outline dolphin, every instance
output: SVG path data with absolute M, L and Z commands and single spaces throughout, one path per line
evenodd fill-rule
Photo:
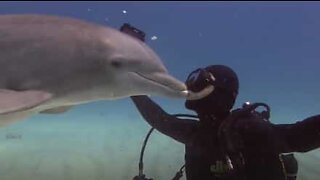
M 49 15 L 26 14 L 22 15 L 0 15 L 0 126 L 4 126 L 38 113 L 46 113 L 51 114 L 62 113 L 76 105 L 103 100 L 112 100 L 137 95 L 150 95 L 183 98 L 188 94 L 185 84 L 170 75 L 157 54 L 144 43 L 130 36 L 115 29 L 75 18 Z

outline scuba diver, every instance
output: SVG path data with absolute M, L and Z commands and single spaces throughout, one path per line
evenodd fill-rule
M 139 112 L 148 124 L 165 135 L 185 145 L 185 171 L 187 180 L 292 180 L 296 179 L 298 164 L 292 153 L 295 152 L 307 152 L 320 147 L 320 115 L 312 116 L 302 121 L 291 124 L 274 124 L 269 121 L 270 114 L 270 110 L 269 106 L 263 103 L 245 103 L 242 108 L 232 110 L 238 94 L 239 86 L 238 76 L 230 67 L 223 65 L 210 65 L 204 68 L 200 68 L 190 73 L 185 82 L 190 94 L 186 99 L 185 104 L 186 108 L 195 112 L 200 120 L 192 120 L 184 118 L 179 118 L 166 112 L 157 104 L 147 96 L 132 96 L 131 98 Z M 255 109 L 262 106 L 268 111 L 259 112 Z M 134 178 L 138 180 L 147 179 L 143 176 Z

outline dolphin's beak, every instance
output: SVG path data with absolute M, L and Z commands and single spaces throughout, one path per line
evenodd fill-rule
M 186 85 L 172 76 L 166 73 L 156 73 L 145 75 L 137 72 L 133 72 L 134 74 L 144 81 L 146 81 L 148 85 L 145 86 L 147 87 L 142 87 L 149 89 L 153 91 L 152 93 L 164 95 L 165 96 L 182 98 L 180 97 L 187 97 L 189 93 L 188 93 Z

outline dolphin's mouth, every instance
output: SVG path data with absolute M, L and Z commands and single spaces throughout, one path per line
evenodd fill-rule
M 147 76 L 137 72 L 130 72 L 141 78 L 148 81 L 149 82 L 156 85 L 157 86 L 159 86 L 165 89 L 169 92 L 173 93 L 180 96 L 186 97 L 188 94 L 188 92 L 185 86 L 183 85 L 178 86 L 178 81 L 174 83 L 172 78 L 165 79 L 165 78 L 157 80 L 157 78 L 152 79 L 154 78 L 147 77 Z M 167 83 L 161 82 L 165 80 L 170 80 L 170 83 L 174 84 L 172 85 L 171 85 Z

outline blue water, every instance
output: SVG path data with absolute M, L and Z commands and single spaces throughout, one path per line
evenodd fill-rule
M 147 43 L 156 51 L 171 74 L 183 82 L 190 71 L 213 64 L 223 64 L 231 67 L 239 74 L 240 84 L 240 92 L 235 107 L 239 107 L 244 101 L 265 102 L 271 106 L 272 112 L 271 120 L 275 123 L 292 123 L 319 113 L 320 105 L 320 70 L 320 4 L 315 2 L 169 2 L 0 2 L 0 14 L 12 14 L 31 13 L 70 16 L 117 28 L 127 22 L 147 32 Z M 93 103 L 79 106 L 64 114 L 58 115 L 37 115 L 22 122 L 0 129 L 0 180 L 107 180 L 119 180 L 130 179 L 138 173 L 138 161 L 141 144 L 146 133 L 150 127 L 143 120 L 129 98 L 119 100 Z M 151 138 L 145 154 L 145 174 L 158 180 L 166 180 L 171 178 L 184 162 L 184 146 L 155 131 Z M 299 180 L 317 180 L 320 176 L 320 151 L 318 149 L 305 154 L 297 154 L 300 165 Z M 193 113 L 186 110 L 182 99 L 172 99 L 164 97 L 153 97 L 153 99 L 169 113 Z M 15 135 L 14 138 L 8 138 L 8 134 Z M 157 40 L 151 40 L 151 36 L 156 36 Z

